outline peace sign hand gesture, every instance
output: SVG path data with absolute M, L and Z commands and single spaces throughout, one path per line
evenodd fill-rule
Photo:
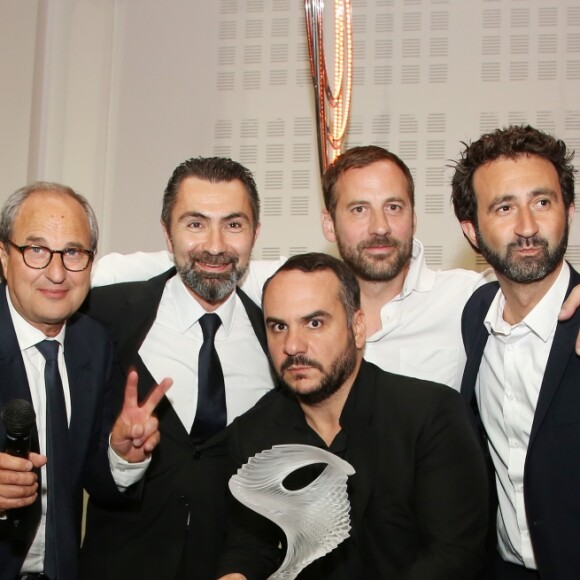
M 143 402 L 139 405 L 138 398 L 138 373 L 133 369 L 128 375 L 125 391 L 123 407 L 113 427 L 110 442 L 112 449 L 127 462 L 134 463 L 143 461 L 148 458 L 158 443 L 160 438 L 158 427 L 158 421 L 154 414 L 154 410 L 173 383 L 172 379 L 166 378 L 153 388 Z

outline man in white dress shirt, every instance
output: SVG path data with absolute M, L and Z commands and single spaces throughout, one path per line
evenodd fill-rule
M 123 502 L 121 493 L 142 477 L 150 454 L 159 439 L 157 423 L 151 412 L 171 383 L 166 379 L 142 406 L 137 405 L 137 376 L 133 372 L 128 378 L 124 405 L 111 433 L 110 409 L 107 405 L 112 366 L 112 347 L 103 328 L 87 317 L 76 313 L 89 289 L 90 270 L 98 239 L 98 230 L 94 213 L 85 199 L 66 186 L 43 182 L 19 189 L 7 201 L 0 216 L 0 257 L 4 282 L 0 286 L 0 408 L 6 409 L 6 422 L 0 425 L 0 580 L 20 578 L 56 580 L 77 580 L 82 507 L 82 488 L 86 488 L 103 502 Z M 35 416 L 30 433 L 31 451 L 28 457 L 16 456 L 3 452 L 7 447 L 7 432 L 11 432 L 7 404 L 18 399 L 26 400 L 34 408 Z
M 499 281 L 480 288 L 466 305 L 462 325 L 468 358 L 461 393 L 470 402 L 482 434 L 482 443 L 489 456 L 489 469 L 497 491 L 493 504 L 498 516 L 491 519 L 493 543 L 489 559 L 489 578 L 496 580 L 575 580 L 580 577 L 580 359 L 573 348 L 580 324 L 580 312 L 564 323 L 557 320 L 563 301 L 580 279 L 580 275 L 564 261 L 569 228 L 574 212 L 574 169 L 565 143 L 529 126 L 514 126 L 487 134 L 464 148 L 452 181 L 454 210 L 469 241 L 493 267 Z
M 236 285 L 246 270 L 259 229 L 259 198 L 251 172 L 236 162 L 222 158 L 195 158 L 178 165 L 168 183 L 163 200 L 162 225 L 175 267 L 149 281 L 118 284 L 94 289 L 88 299 L 88 313 L 106 325 L 113 335 L 123 371 L 138 367 L 143 390 L 166 374 L 174 380 L 173 388 L 157 409 L 163 439 L 146 474 L 142 502 L 136 507 L 108 509 L 93 501 L 89 504 L 81 579 L 179 579 L 214 580 L 224 532 L 228 472 L 225 427 L 274 386 L 266 353 L 265 333 L 260 309 Z M 220 362 L 207 356 L 205 325 L 209 318 L 218 321 L 213 343 Z M 220 377 L 212 376 L 209 392 L 201 373 L 221 367 Z

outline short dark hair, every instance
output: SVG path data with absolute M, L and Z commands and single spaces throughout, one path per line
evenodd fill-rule
M 467 221 L 477 224 L 477 200 L 473 185 L 473 176 L 478 168 L 501 157 L 513 159 L 523 156 L 538 156 L 552 163 L 557 172 L 564 204 L 567 210 L 574 201 L 574 176 L 575 170 L 571 163 L 574 156 L 574 151 L 568 151 L 565 142 L 528 125 L 518 125 L 500 129 L 482 135 L 478 140 L 469 144 L 462 142 L 465 148 L 460 154 L 460 159 L 453 165 L 454 173 L 451 181 L 452 191 L 451 198 L 455 213 L 459 221 Z
M 330 255 L 316 252 L 293 255 L 267 280 L 263 287 L 262 302 L 262 308 L 266 291 L 271 281 L 281 272 L 297 270 L 307 273 L 331 270 L 339 280 L 340 288 L 340 298 L 345 310 L 349 327 L 352 323 L 354 315 L 361 308 L 360 295 L 360 288 L 357 279 L 351 270 L 340 260 Z
M 79 194 L 69 187 L 58 183 L 51 182 L 39 181 L 23 187 L 14 192 L 6 201 L 0 213 L 0 241 L 5 244 L 12 240 L 14 222 L 23 203 L 32 194 L 38 192 L 55 192 L 70 197 L 79 203 L 85 212 L 89 226 L 90 244 L 89 250 L 95 252 L 97 249 L 99 234 L 99 229 L 95 213 L 91 206 L 85 197 Z
M 213 183 L 238 181 L 242 183 L 247 192 L 252 211 L 253 225 L 254 232 L 260 223 L 260 201 L 255 181 L 250 170 L 239 163 L 228 158 L 218 157 L 197 157 L 186 160 L 177 166 L 168 182 L 164 193 L 161 217 L 163 223 L 169 232 L 171 221 L 171 214 L 175 204 L 180 185 L 187 177 L 193 177 Z
M 325 206 L 331 217 L 334 217 L 337 203 L 337 199 L 335 193 L 335 187 L 338 180 L 342 174 L 351 169 L 359 168 L 363 168 L 380 161 L 385 161 L 394 163 L 403 173 L 407 182 L 407 191 L 411 202 L 411 206 L 414 210 L 415 201 L 414 196 L 414 181 L 408 166 L 395 154 L 381 147 L 373 145 L 353 147 L 347 150 L 336 158 L 327 168 L 324 173 L 322 179 L 322 187 Z

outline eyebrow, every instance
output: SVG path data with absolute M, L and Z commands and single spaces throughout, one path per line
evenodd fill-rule
M 346 204 L 347 209 L 348 208 L 359 205 L 369 205 L 373 202 L 367 199 L 355 199 Z M 409 202 L 402 196 L 390 196 L 381 202 L 382 204 L 387 203 L 399 202 L 405 204 Z
M 29 235 L 25 239 L 25 241 L 35 245 L 46 247 L 52 249 L 45 238 L 40 236 Z M 86 249 L 88 247 L 81 243 L 72 241 L 68 242 L 64 245 L 64 249 L 65 248 Z
M 228 221 L 234 219 L 242 219 L 250 222 L 249 216 L 244 212 L 232 212 L 232 213 L 219 217 L 219 221 Z M 201 212 L 191 211 L 187 211 L 179 216 L 178 221 L 192 217 L 206 220 L 210 220 L 213 218 Z
M 553 199 L 557 197 L 556 192 L 552 188 L 546 187 L 540 187 L 531 191 L 528 195 L 528 199 L 532 200 L 537 197 L 543 196 L 547 196 Z M 494 198 L 488 208 L 490 210 L 494 208 L 503 203 L 510 202 L 514 201 L 518 197 L 514 194 L 503 194 L 505 195 L 500 195 Z
M 315 318 L 330 318 L 330 313 L 326 311 L 322 310 L 316 310 L 311 313 L 301 316 L 300 320 L 307 322 Z M 275 317 L 269 316 L 265 319 L 267 323 L 278 324 L 288 324 L 285 320 Z

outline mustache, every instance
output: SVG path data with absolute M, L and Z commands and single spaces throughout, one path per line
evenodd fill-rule
M 381 235 L 376 235 L 371 238 L 361 241 L 358 245 L 358 249 L 363 249 L 370 248 L 378 246 L 391 246 L 396 248 L 400 247 L 401 243 L 399 240 L 392 238 L 390 235 L 385 234 Z
M 528 238 L 519 237 L 515 242 L 508 244 L 508 249 L 520 249 L 543 248 L 548 248 L 549 244 L 546 239 L 536 235 Z
M 309 366 L 318 370 L 324 372 L 323 366 L 318 362 L 303 355 L 289 355 L 284 361 L 281 366 L 280 371 L 281 373 L 287 370 L 293 366 Z
M 193 252 L 189 254 L 190 262 L 192 266 L 197 263 L 201 263 L 213 266 L 218 266 L 231 264 L 235 266 L 238 262 L 239 258 L 237 255 L 225 252 L 218 254 L 212 254 L 206 251 L 200 252 Z

